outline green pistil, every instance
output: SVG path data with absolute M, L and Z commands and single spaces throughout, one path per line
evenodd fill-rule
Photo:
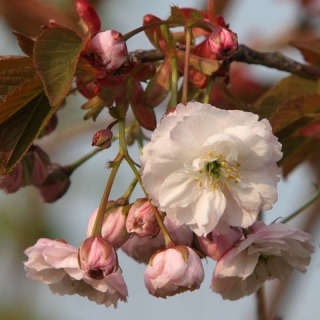
M 221 164 L 219 162 L 215 161 L 209 163 L 207 163 L 206 168 L 206 169 L 209 174 L 209 175 L 214 176 L 216 180 L 218 180 L 220 176 L 220 170 Z

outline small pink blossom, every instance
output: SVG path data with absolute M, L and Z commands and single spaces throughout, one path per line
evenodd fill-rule
M 197 241 L 199 246 L 201 250 L 206 256 L 210 257 L 215 260 L 218 260 L 230 249 L 239 241 L 243 234 L 243 232 L 239 229 L 235 229 L 229 228 L 225 234 L 217 235 L 213 232 L 209 233 L 206 237 L 197 237 Z
M 78 261 L 78 249 L 62 241 L 40 238 L 35 245 L 25 250 L 25 253 L 28 257 L 28 261 L 24 262 L 25 268 L 27 272 L 27 278 L 48 284 L 51 291 L 60 295 L 72 295 L 77 294 L 86 297 L 90 300 L 102 305 L 109 306 L 112 304 L 116 308 L 118 300 L 125 301 L 128 295 L 126 286 L 123 278 L 120 269 L 100 280 L 91 279 L 79 268 Z
M 120 67 L 126 60 L 128 53 L 126 44 L 122 34 L 114 30 L 108 30 L 106 31 L 97 33 L 91 40 L 88 44 L 85 52 L 83 56 L 92 66 L 98 70 L 103 71 L 111 71 L 116 69 Z
M 81 245 L 79 249 L 79 256 L 78 254 L 79 264 L 80 268 L 85 272 L 87 276 L 93 279 L 100 280 L 110 274 L 114 273 L 118 269 L 117 255 L 111 244 L 104 239 L 100 236 L 93 236 L 86 239 Z
M 204 279 L 204 270 L 199 256 L 191 249 L 185 246 L 176 246 L 157 253 L 151 258 L 144 275 L 144 280 L 146 287 L 150 294 L 159 297 L 164 298 L 187 291 L 192 291 L 200 288 L 200 286 Z
M 153 211 L 152 206 L 149 201 L 150 200 L 144 199 L 137 199 L 130 209 L 128 215 L 126 222 L 126 228 L 128 233 L 132 233 L 139 237 L 149 237 L 157 234 L 160 229 L 156 219 Z
M 109 201 L 107 206 L 107 210 L 103 220 L 101 232 L 101 236 L 109 242 L 116 250 L 120 247 L 129 239 L 129 235 L 126 230 L 126 214 L 123 212 L 124 206 L 121 206 L 114 201 Z M 89 219 L 87 230 L 87 237 L 91 236 L 92 231 L 99 208 L 97 208 L 92 214 Z
M 217 59 L 219 60 L 223 60 L 232 57 L 235 52 L 237 51 L 238 47 L 238 41 L 237 34 L 226 28 L 219 27 L 219 28 L 212 32 L 208 40 L 209 50 L 214 54 L 215 54 Z
M 151 257 L 157 250 L 165 250 L 165 241 L 161 230 L 156 237 L 152 238 L 145 237 L 141 238 L 135 236 L 130 239 L 120 247 L 127 255 L 131 257 L 138 262 L 148 264 Z M 182 245 L 191 246 L 193 238 L 193 234 L 191 230 L 188 226 L 184 225 L 178 226 L 174 223 L 167 217 L 164 218 L 164 223 L 171 238 L 174 243 L 178 245 Z
M 281 223 L 275 223 L 270 225 L 266 225 L 261 221 L 254 223 L 251 228 L 252 233 L 227 252 L 217 263 L 213 276 L 211 287 L 213 291 L 221 294 L 224 299 L 236 300 L 244 296 L 251 294 L 260 288 L 266 280 L 273 279 L 283 280 L 292 274 L 295 268 L 302 273 L 306 272 L 306 267 L 310 262 L 311 259 L 310 254 L 315 250 L 310 243 L 311 240 L 309 235 L 301 230 Z

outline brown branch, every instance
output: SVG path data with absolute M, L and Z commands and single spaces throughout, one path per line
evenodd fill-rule
M 316 79 L 320 78 L 320 68 L 315 67 L 307 64 L 303 64 L 293 60 L 290 58 L 285 56 L 279 52 L 271 52 L 263 53 L 255 51 L 251 49 L 244 45 L 240 45 L 237 51 L 231 59 L 232 61 L 236 61 L 251 64 L 257 64 L 287 72 L 298 75 L 305 78 Z
M 255 51 L 244 45 L 239 45 L 238 51 L 234 55 L 233 57 L 228 60 L 228 62 L 234 61 L 260 65 L 298 75 L 305 78 L 314 79 L 314 80 L 320 78 L 320 68 L 307 64 L 300 63 L 291 59 L 291 58 L 285 56 L 279 52 L 269 52 L 263 53 Z M 137 50 L 128 54 L 127 62 L 156 62 L 164 59 L 165 56 L 163 52 L 156 50 Z

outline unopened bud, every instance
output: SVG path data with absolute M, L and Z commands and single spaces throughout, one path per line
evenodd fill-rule
M 101 232 L 101 236 L 111 244 L 116 249 L 122 246 L 128 239 L 130 235 L 126 231 L 126 215 L 123 211 L 124 207 L 118 204 L 114 201 L 109 201 L 107 205 L 106 213 L 105 213 L 102 225 Z M 87 230 L 87 234 L 88 238 L 91 235 L 95 222 L 99 208 L 97 208 L 92 214 L 89 219 Z
M 122 34 L 114 30 L 109 30 L 97 33 L 91 40 L 88 44 L 84 56 L 91 65 L 95 68 L 102 71 L 111 71 L 116 69 L 120 67 L 126 60 L 128 53 L 126 44 Z
M 117 255 L 111 244 L 100 236 L 92 236 L 94 237 L 87 238 L 82 244 L 79 249 L 78 255 L 79 267 L 91 278 L 98 280 L 100 280 L 113 273 L 118 269 Z
M 152 206 L 149 201 L 150 200 L 144 199 L 137 199 L 130 209 L 128 215 L 126 222 L 126 226 L 128 233 L 132 233 L 139 237 L 149 237 L 157 234 L 160 229 L 156 219 L 153 211 Z
M 110 147 L 112 142 L 113 134 L 111 130 L 107 129 L 102 129 L 95 134 L 92 139 L 92 146 L 94 146 L 98 147 L 102 149 L 106 149 Z
M 69 176 L 68 170 L 65 168 L 58 165 L 53 165 L 46 178 L 42 184 L 38 189 L 42 198 L 44 202 L 49 203 L 53 203 L 64 195 L 67 191 L 71 183 Z
M 238 48 L 238 41 L 237 34 L 226 28 L 222 28 L 220 27 L 211 33 L 208 40 L 209 48 L 212 53 L 215 54 L 217 59 L 220 60 L 228 59 L 228 58 L 232 57 Z

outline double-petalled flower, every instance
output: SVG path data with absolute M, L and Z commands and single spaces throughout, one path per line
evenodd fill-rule
M 174 111 L 165 116 L 152 135 L 151 142 L 145 146 L 141 157 L 142 169 L 142 179 L 145 189 L 149 194 L 153 204 L 163 211 L 176 223 L 189 225 L 197 235 L 206 235 L 217 227 L 226 229 L 226 225 L 248 227 L 254 222 L 260 210 L 270 210 L 277 199 L 277 186 L 279 170 L 276 163 L 282 157 L 281 145 L 273 134 L 269 122 L 265 119 L 258 121 L 258 116 L 252 113 L 238 110 L 222 110 L 209 105 L 195 102 L 185 105 L 179 104 Z

